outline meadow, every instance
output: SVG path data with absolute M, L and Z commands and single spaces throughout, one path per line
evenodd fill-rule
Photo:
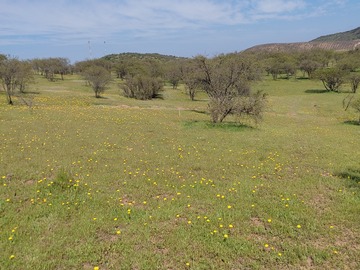
M 15 98 L 15 106 L 8 106 L 3 91 L 0 98 L 0 269 L 288 269 L 360 269 L 360 126 L 353 123 L 359 117 L 354 111 L 343 111 L 342 102 L 347 93 L 324 93 L 322 84 L 316 81 L 295 79 L 274 81 L 268 77 L 252 86 L 268 93 L 268 103 L 263 122 L 257 125 L 247 122 L 240 124 L 230 117 L 223 124 L 213 125 L 207 112 L 207 96 L 201 93 L 191 102 L 181 85 L 177 91 L 166 85 L 162 100 L 139 101 L 122 97 L 116 80 L 100 99 L 96 99 L 91 89 L 77 75 L 67 75 L 64 80 L 50 82 L 39 76 L 24 97 L 30 106 Z

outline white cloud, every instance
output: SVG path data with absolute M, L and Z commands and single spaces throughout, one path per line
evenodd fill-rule
M 185 30 L 204 29 L 215 27 L 230 26 L 253 22 L 258 20 L 273 19 L 287 19 L 303 17 L 311 13 L 311 4 L 303 0 L 233 0 L 229 1 L 213 0 L 180 0 L 176 1 L 168 0 L 61 0 L 54 1 L 41 0 L 1 0 L 0 19 L 0 45 L 6 42 L 18 43 L 19 36 L 23 36 L 22 40 L 32 40 L 36 43 L 41 36 L 50 41 L 56 40 L 70 42 L 92 38 L 104 38 L 129 32 L 134 36 L 139 35 L 152 35 Z M 339 0 L 335 2 L 344 2 Z
M 300 10 L 306 7 L 306 3 L 304 1 L 300 0 L 289 1 L 283 0 L 260 0 L 256 1 L 256 7 L 255 11 L 261 13 L 279 13 L 277 14 L 292 12 L 296 10 Z

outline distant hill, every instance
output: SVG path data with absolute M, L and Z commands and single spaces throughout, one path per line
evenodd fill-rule
M 356 40 L 360 39 L 360 27 L 357 28 L 349 31 L 332 34 L 323 36 L 321 36 L 311 41 L 312 42 L 322 42 L 327 41 L 325 42 L 332 41 L 349 41 Z
M 274 52 L 289 52 L 309 50 L 318 48 L 322 49 L 338 51 L 348 51 L 357 49 L 360 49 L 360 27 L 344 32 L 321 36 L 315 39 L 308 42 L 284 43 L 274 43 L 257 45 L 252 47 L 245 50 L 245 52 L 263 51 Z M 185 59 L 187 58 L 168 55 L 164 55 L 156 53 L 136 53 L 126 52 L 128 53 L 113 54 L 107 55 L 101 58 L 104 59 L 109 60 L 114 62 L 118 61 L 135 59 L 140 60 L 156 60 L 162 62 L 167 62 L 173 60 Z
M 322 49 L 338 51 L 346 51 L 355 50 L 356 48 L 360 48 L 360 38 L 359 40 L 347 41 L 326 41 L 322 42 L 318 41 L 305 42 L 291 43 L 277 43 L 257 45 L 250 48 L 244 51 L 251 51 L 249 52 L 258 51 L 281 52 L 289 52 L 302 51 L 314 49 L 319 48 L 317 49 Z
M 286 52 L 301 51 L 319 48 L 320 49 L 324 49 L 338 51 L 347 51 L 354 50 L 360 47 L 360 27 L 349 31 L 320 37 L 315 39 L 308 42 L 286 43 L 276 43 L 257 45 L 245 50 L 250 52 L 257 51 L 282 52 Z
M 118 61 L 134 59 L 139 60 L 155 60 L 163 62 L 171 61 L 172 60 L 184 59 L 186 58 L 169 55 L 164 55 L 156 53 L 134 53 L 126 52 L 128 53 L 113 54 L 107 55 L 101 58 L 115 62 Z

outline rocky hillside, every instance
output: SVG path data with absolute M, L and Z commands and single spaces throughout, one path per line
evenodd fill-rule
M 326 41 L 322 42 L 318 41 L 305 42 L 293 43 L 277 43 L 258 45 L 250 48 L 244 51 L 259 51 L 280 52 L 289 52 L 309 50 L 318 48 L 321 49 L 331 50 L 338 51 L 346 51 L 355 50 L 356 48 L 360 48 L 360 38 L 359 40 L 347 41 Z
M 338 51 L 344 51 L 355 50 L 356 48 L 360 48 L 360 27 L 350 31 L 339 33 L 334 34 L 320 37 L 308 42 L 286 43 L 280 43 L 264 44 L 255 46 L 248 49 L 245 51 L 261 51 L 280 52 L 284 52 L 301 51 L 313 49 L 317 48 Z
M 357 28 L 349 31 L 337 33 L 329 35 L 322 36 L 315 39 L 310 42 L 322 42 L 327 41 L 325 42 L 332 41 L 351 41 L 360 39 L 360 27 Z

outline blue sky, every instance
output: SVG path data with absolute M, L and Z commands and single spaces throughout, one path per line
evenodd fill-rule
M 350 30 L 360 26 L 360 0 L 236 0 L 223 1 L 217 0 L 57 0 L 0 0 L 0 53 L 26 59 L 49 57 L 67 57 L 73 62 L 87 59 L 101 57 L 107 54 L 127 52 L 154 53 L 191 57 L 200 54 L 211 56 L 221 53 L 240 51 L 255 45 L 267 43 L 308 41 L 322 35 Z

